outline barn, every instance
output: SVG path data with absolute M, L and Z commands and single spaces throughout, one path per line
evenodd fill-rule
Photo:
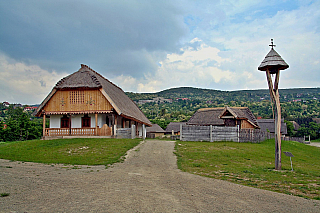
M 204 108 L 200 109 L 191 117 L 187 123 L 187 125 L 208 126 L 212 125 L 213 126 L 239 126 L 240 129 L 258 129 L 260 128 L 257 121 L 255 117 L 248 107 L 231 107 L 225 106 L 227 107 L 208 108 Z

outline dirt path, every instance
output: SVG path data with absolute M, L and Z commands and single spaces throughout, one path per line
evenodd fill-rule
M 307 145 L 313 146 L 320 147 L 320 142 L 312 142 L 309 144 Z
M 174 142 L 151 140 L 141 144 L 129 153 L 126 161 L 108 169 L 103 166 L 84 166 L 78 167 L 58 165 L 46 165 L 33 163 L 11 162 L 4 160 L 0 160 L 0 193 L 7 192 L 10 196 L 0 198 L 0 212 L 320 212 L 320 202 L 243 186 L 223 181 L 198 176 L 182 172 L 177 169 L 175 155 L 173 154 Z

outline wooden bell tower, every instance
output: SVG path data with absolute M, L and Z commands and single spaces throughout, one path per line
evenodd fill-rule
M 267 81 L 268 83 L 271 100 L 275 110 L 274 114 L 275 128 L 275 170 L 281 170 L 281 111 L 279 95 L 278 87 L 279 87 L 280 70 L 286 70 L 289 66 L 274 49 L 275 45 L 273 43 L 273 39 L 271 39 L 271 49 L 262 62 L 258 68 L 258 70 L 266 72 Z M 271 75 L 275 75 L 276 75 L 274 81 L 274 85 Z

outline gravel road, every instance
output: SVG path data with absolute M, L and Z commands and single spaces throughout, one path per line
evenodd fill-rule
M 116 164 L 106 170 L 104 166 L 79 166 L 49 165 L 25 162 L 11 162 L 7 160 L 0 160 L 0 193 L 11 193 L 6 197 L 0 197 L 0 212 L 320 212 L 320 201 L 303 199 L 303 198 L 262 190 L 182 172 L 177 169 L 176 158 L 174 154 L 174 142 L 153 140 L 148 140 L 129 151 L 125 162 Z

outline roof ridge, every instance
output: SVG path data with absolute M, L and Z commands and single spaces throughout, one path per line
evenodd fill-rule
M 81 68 L 86 68 L 93 72 L 93 73 L 97 75 L 103 79 L 107 81 L 119 89 L 123 91 L 120 87 L 116 85 L 112 82 L 104 77 L 100 74 L 91 68 L 87 65 L 83 64 L 81 64 Z
M 226 107 L 214 107 L 216 108 L 213 107 L 211 108 L 201 108 L 197 110 L 200 111 L 207 111 L 214 110 L 223 109 Z

